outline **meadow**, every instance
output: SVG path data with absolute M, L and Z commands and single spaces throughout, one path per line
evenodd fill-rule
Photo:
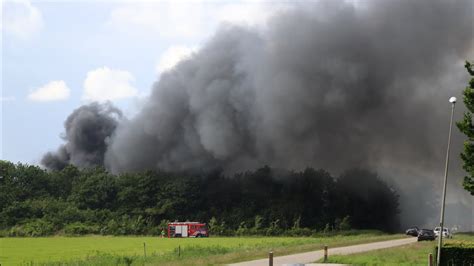
M 348 255 L 339 255 L 329 256 L 328 262 L 332 263 L 336 263 L 356 265 L 427 265 L 428 261 L 428 255 L 434 252 L 434 248 L 437 244 L 437 241 L 423 241 L 412 244 L 394 248 L 384 249 L 361 253 Z M 443 242 L 464 241 L 474 243 L 474 234 L 457 234 L 452 239 L 448 239 Z
M 358 234 L 311 237 L 221 237 L 199 238 L 177 238 L 173 239 L 154 237 L 133 237 L 97 236 L 65 237 L 61 236 L 30 238 L 0 238 L 0 265 L 7 265 L 141 265 L 145 264 L 152 265 L 161 264 L 174 265 L 194 265 L 199 264 L 203 265 L 227 263 L 246 260 L 265 256 L 269 250 L 273 250 L 276 256 L 319 249 L 326 245 L 332 247 L 404 237 L 400 235 L 388 235 L 377 232 L 365 232 Z M 146 250 L 147 256 L 145 257 L 143 243 L 146 243 Z

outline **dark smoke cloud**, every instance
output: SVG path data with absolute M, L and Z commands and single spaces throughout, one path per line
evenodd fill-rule
M 94 103 L 77 108 L 65 121 L 65 135 L 62 137 L 67 144 L 61 146 L 56 153 L 49 152 L 43 158 L 41 163 L 49 169 L 62 169 L 68 164 L 73 164 L 80 167 L 104 166 L 104 156 L 109 140 L 116 128 L 118 123 L 122 116 L 121 111 L 109 104 L 103 104 Z
M 299 4 L 274 16 L 264 30 L 223 25 L 201 50 L 160 77 L 143 109 L 133 119 L 119 123 L 113 135 L 116 123 L 115 119 L 80 120 L 94 124 L 66 128 L 66 144 L 55 156 L 47 155 L 45 165 L 52 166 L 68 162 L 83 166 L 102 164 L 105 157 L 105 166 L 114 172 L 161 168 L 171 170 L 202 170 L 220 167 L 229 172 L 251 169 L 265 164 L 290 169 L 300 169 L 307 166 L 320 167 L 336 173 L 352 167 L 367 167 L 396 180 L 401 190 L 428 187 L 430 191 L 441 173 L 450 107 L 446 100 L 453 94 L 458 96 L 466 81 L 462 65 L 473 53 L 473 1 L 411 0 L 366 1 L 357 6 L 341 1 L 325 1 L 309 4 Z M 89 141 L 77 141 L 75 130 L 86 127 L 91 134 L 96 128 L 101 132 Z M 415 212 L 419 210 L 408 195 L 403 202 Z M 110 143 L 102 141 L 111 135 Z
M 129 122 L 120 125 L 106 156 L 106 165 L 115 172 L 147 168 L 184 169 L 222 167 L 231 171 L 251 168 L 267 163 L 293 169 L 313 165 L 339 171 L 344 167 L 377 166 L 380 162 L 399 163 L 417 162 L 417 167 L 431 167 L 442 151 L 436 143 L 446 133 L 439 130 L 447 112 L 438 108 L 439 103 L 444 102 L 450 92 L 440 86 L 441 82 L 466 55 L 472 44 L 472 1 L 364 1 L 364 6 L 357 10 L 353 5 L 338 1 L 328 1 L 284 12 L 268 22 L 268 31 L 260 33 L 251 29 L 229 26 L 223 26 L 204 47 L 190 59 L 181 63 L 173 70 L 164 74 L 154 86 L 150 99 L 139 115 Z

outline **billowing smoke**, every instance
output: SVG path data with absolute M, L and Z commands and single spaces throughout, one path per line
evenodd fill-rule
M 268 30 L 263 33 L 240 27 L 225 26 L 192 58 L 181 63 L 173 70 L 164 74 L 154 86 L 150 97 L 140 114 L 130 121 L 120 125 L 106 155 L 106 165 L 114 171 L 163 168 L 173 169 L 211 168 L 217 165 L 232 170 L 251 168 L 267 163 L 289 168 L 300 168 L 312 164 L 330 170 L 357 166 L 371 166 L 394 161 L 417 162 L 417 166 L 429 166 L 442 150 L 435 142 L 444 138 L 444 119 L 449 112 L 438 107 L 450 93 L 440 85 L 451 73 L 453 65 L 461 63 L 472 44 L 472 1 L 385 1 L 363 2 L 368 5 L 357 9 L 353 5 L 336 1 L 329 1 L 306 8 L 299 8 L 283 13 L 269 21 Z
M 66 144 L 61 146 L 56 153 L 49 152 L 43 158 L 41 163 L 49 169 L 62 169 L 68 164 L 72 164 L 81 167 L 104 166 L 104 155 L 112 135 L 116 128 L 118 123 L 122 116 L 121 111 L 109 104 L 105 104 L 101 105 L 96 103 L 92 103 L 81 107 L 77 109 L 69 116 L 65 122 L 65 134 L 63 138 Z
M 473 1 L 465 0 L 456 1 L 366 0 L 356 6 L 342 1 L 322 1 L 317 3 L 296 5 L 281 12 L 270 19 L 263 30 L 224 24 L 199 52 L 162 75 L 154 85 L 150 96 L 140 113 L 131 119 L 120 123 L 103 115 L 91 116 L 96 119 L 76 119 L 82 112 L 77 110 L 66 122 L 66 144 L 55 156 L 47 155 L 43 163 L 49 167 L 69 162 L 82 166 L 103 164 L 113 172 L 153 169 L 184 170 L 222 168 L 229 172 L 242 171 L 266 164 L 291 169 L 313 166 L 337 173 L 352 167 L 367 167 L 397 178 L 400 188 L 425 187 L 431 192 L 433 183 L 424 182 L 431 178 L 439 178 L 442 167 L 450 106 L 446 101 L 451 94 L 459 95 L 466 81 L 462 64 L 465 59 L 472 58 L 473 36 Z M 94 137 L 82 139 L 83 132 Z M 101 108 L 97 105 L 92 105 L 95 111 Z M 103 110 L 90 113 L 105 114 Z M 91 106 L 78 109 L 87 111 Z

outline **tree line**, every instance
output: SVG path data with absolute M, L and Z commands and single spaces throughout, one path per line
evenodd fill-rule
M 257 170 L 228 175 L 219 170 L 203 173 L 194 173 L 159 171 L 148 171 L 115 175 L 102 168 L 80 169 L 70 165 L 59 171 L 47 171 L 37 166 L 0 161 L 0 229 L 2 235 L 17 236 L 37 236 L 57 234 L 108 234 L 112 235 L 143 234 L 159 235 L 169 221 L 198 221 L 208 223 L 212 235 L 279 235 L 287 233 L 309 235 L 315 232 L 354 229 L 374 229 L 391 232 L 399 228 L 399 206 L 397 192 L 373 172 L 359 169 L 348 170 L 336 178 L 326 171 L 309 168 L 302 171 L 288 171 L 265 166 Z

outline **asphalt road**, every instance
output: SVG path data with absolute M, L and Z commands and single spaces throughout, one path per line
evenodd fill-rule
M 369 251 L 374 250 L 387 248 L 399 246 L 417 242 L 417 237 L 412 237 L 410 238 L 405 238 L 401 239 L 377 242 L 355 245 L 328 249 L 328 256 L 335 255 L 344 255 Z M 304 264 L 311 263 L 323 258 L 324 254 L 324 250 L 319 250 L 317 251 L 308 252 L 284 256 L 274 257 L 274 265 L 285 265 Z M 233 266 L 252 266 L 269 265 L 268 258 L 262 259 L 238 263 L 229 265 Z

